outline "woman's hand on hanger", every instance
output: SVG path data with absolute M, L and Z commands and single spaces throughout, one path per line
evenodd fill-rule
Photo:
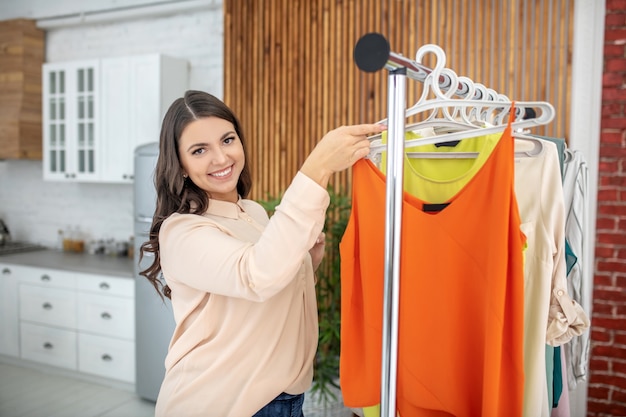
M 330 178 L 333 173 L 342 171 L 350 167 L 359 160 L 368 155 L 370 148 L 370 143 L 368 139 L 368 135 L 379 133 L 385 130 L 388 127 L 378 124 L 362 124 L 356 125 L 343 126 L 330 131 L 321 139 L 302 165 L 300 171 L 315 181 L 326 189 Z

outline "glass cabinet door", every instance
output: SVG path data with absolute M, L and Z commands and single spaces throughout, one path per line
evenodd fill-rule
M 77 174 L 92 174 L 96 172 L 95 153 L 95 79 L 94 68 L 86 66 L 77 68 L 76 77 L 76 151 L 76 168 Z
M 47 131 L 47 153 L 48 161 L 47 168 L 50 173 L 55 174 L 65 174 L 67 169 L 66 163 L 67 147 L 66 129 L 67 125 L 66 112 L 66 72 L 63 68 L 58 70 L 52 70 L 47 73 L 47 101 L 44 105 L 48 114 L 46 127 Z
M 98 60 L 89 61 L 76 61 L 65 63 L 56 63 L 44 64 L 43 79 L 43 101 L 44 105 L 43 118 L 44 154 L 44 179 L 70 181 L 97 181 L 99 177 L 98 157 L 96 144 L 98 135 L 96 128 L 97 120 Z

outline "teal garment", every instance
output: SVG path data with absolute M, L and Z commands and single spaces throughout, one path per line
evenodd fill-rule
M 553 397 L 554 389 L 553 385 L 554 365 L 554 347 L 546 345 L 546 350 L 545 354 L 546 358 L 546 373 L 548 393 L 548 404 L 553 404 Z
M 563 387 L 562 368 L 561 347 L 559 346 L 554 348 L 553 361 L 554 366 L 553 369 L 553 400 L 552 404 L 553 408 L 557 407 L 562 393 Z
M 567 238 L 566 237 L 565 245 L 565 249 L 566 265 L 567 275 L 569 276 L 570 272 L 577 262 L 578 261 L 578 257 L 576 255 L 573 251 Z

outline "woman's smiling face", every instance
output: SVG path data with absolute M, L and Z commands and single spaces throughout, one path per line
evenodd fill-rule
M 232 123 L 223 119 L 211 116 L 198 119 L 190 123 L 183 131 L 179 141 L 179 154 L 183 171 L 195 185 L 207 192 L 212 199 L 234 202 L 238 201 L 237 184 L 245 163 L 245 157 L 242 143 L 236 132 Z

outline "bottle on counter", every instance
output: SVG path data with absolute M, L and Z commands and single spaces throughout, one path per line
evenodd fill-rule
M 97 242 L 95 239 L 91 239 L 85 243 L 85 252 L 91 255 L 96 255 L 98 249 Z
M 57 247 L 56 245 L 57 250 L 62 251 L 64 251 L 64 233 L 62 229 L 59 229 L 57 233 Z
M 108 256 L 115 256 L 116 254 L 116 246 L 115 241 L 116 240 L 111 237 L 105 239 L 105 241 L 104 254 Z
M 129 258 L 133 258 L 134 256 L 134 236 L 130 236 L 129 238 L 127 255 L 128 255 Z
M 116 241 L 115 246 L 115 256 L 122 257 L 127 257 L 128 255 L 128 243 L 129 242 L 120 240 L 121 241 Z
M 69 252 L 73 251 L 73 229 L 71 226 L 67 226 L 65 230 L 62 234 L 63 238 L 63 243 L 62 247 L 64 252 Z
M 73 248 L 73 252 L 80 253 L 84 252 L 85 247 L 84 249 L 85 244 L 84 239 L 84 235 L 80 228 L 80 226 L 76 226 L 74 230 L 73 240 L 72 244 Z
M 63 231 L 59 231 L 59 236 L 62 236 L 62 247 L 63 251 L 68 252 L 82 253 L 85 249 L 84 235 L 79 226 L 69 226 Z

